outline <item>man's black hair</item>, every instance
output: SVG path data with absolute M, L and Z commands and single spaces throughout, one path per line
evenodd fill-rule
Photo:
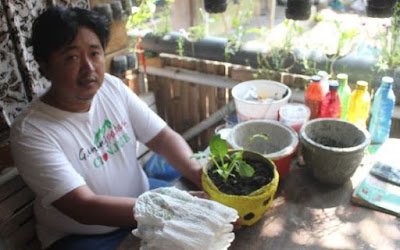
M 32 28 L 32 32 L 31 43 L 33 47 L 33 53 L 34 57 L 37 62 L 47 62 L 51 53 L 72 42 L 76 35 L 79 27 L 85 27 L 91 29 L 96 34 L 100 41 L 104 50 L 109 40 L 110 32 L 110 25 L 108 19 L 98 12 L 80 8 L 51 7 L 41 14 L 34 22 Z

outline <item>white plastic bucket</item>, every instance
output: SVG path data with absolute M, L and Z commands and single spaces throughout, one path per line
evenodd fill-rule
M 310 114 L 310 110 L 306 105 L 299 103 L 289 103 L 282 106 L 279 110 L 279 121 L 286 125 L 292 127 L 298 133 L 300 129 L 303 124 L 309 120 Z
M 267 80 L 253 80 L 240 83 L 233 87 L 232 92 L 234 99 L 238 121 L 241 122 L 249 120 L 263 119 L 272 120 L 278 120 L 278 112 L 280 107 L 288 103 L 289 99 L 291 96 L 291 91 L 289 87 L 284 84 L 275 81 Z M 256 90 L 258 96 L 262 96 L 263 99 L 269 99 L 265 102 L 253 100 L 247 100 L 246 95 L 252 88 Z

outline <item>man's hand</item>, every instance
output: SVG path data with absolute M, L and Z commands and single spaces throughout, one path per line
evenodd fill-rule
M 198 198 L 206 199 L 210 199 L 210 195 L 207 193 L 203 191 L 189 191 L 189 194 Z

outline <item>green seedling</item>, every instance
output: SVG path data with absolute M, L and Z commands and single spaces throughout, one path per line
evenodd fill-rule
M 242 177 L 252 177 L 255 172 L 254 168 L 248 164 L 246 162 L 243 158 L 243 150 L 238 150 L 232 153 L 228 153 L 228 146 L 227 141 L 221 138 L 219 134 L 215 134 L 211 139 L 209 145 L 210 153 L 200 152 L 193 154 L 191 158 L 198 159 L 196 160 L 207 158 L 213 162 L 216 167 L 216 172 L 220 175 L 225 183 L 230 176 L 235 178 L 235 173 L 234 175 L 233 170 Z M 258 137 L 263 139 L 268 140 L 268 136 L 263 134 L 257 134 L 248 139 L 250 144 L 254 139 Z

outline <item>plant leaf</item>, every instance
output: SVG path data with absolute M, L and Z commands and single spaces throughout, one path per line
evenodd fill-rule
M 242 178 L 243 177 L 251 177 L 253 176 L 255 172 L 254 168 L 245 162 L 243 161 L 241 161 L 236 164 L 236 170 Z
M 227 155 L 228 149 L 227 142 L 221 138 L 219 134 L 215 134 L 210 140 L 210 151 L 213 157 L 219 157 L 217 158 L 222 159 Z

